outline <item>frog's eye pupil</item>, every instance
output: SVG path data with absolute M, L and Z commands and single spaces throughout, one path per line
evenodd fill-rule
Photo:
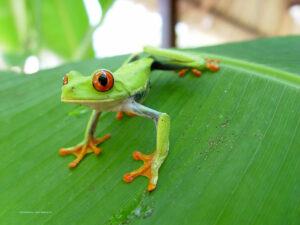
M 101 74 L 98 79 L 99 82 L 102 86 L 106 86 L 107 82 L 108 82 L 107 78 L 105 74 Z

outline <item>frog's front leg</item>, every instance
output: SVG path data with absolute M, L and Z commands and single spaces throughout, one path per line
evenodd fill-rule
M 97 156 L 100 152 L 101 150 L 102 149 L 96 146 L 101 143 L 110 138 L 110 133 L 105 136 L 101 138 L 95 138 L 94 135 L 98 120 L 101 114 L 101 112 L 94 110 L 91 116 L 87 126 L 84 139 L 81 143 L 74 147 L 67 148 L 63 148 L 59 150 L 59 153 L 64 156 L 64 155 L 73 154 L 76 156 L 76 159 L 68 165 L 71 168 L 76 167 L 83 158 L 88 153 L 94 152 Z
M 133 155 L 134 159 L 139 160 L 143 160 L 145 164 L 138 169 L 132 172 L 125 174 L 123 178 L 125 182 L 133 182 L 134 178 L 141 175 L 149 178 L 149 183 L 147 188 L 148 192 L 154 190 L 156 186 L 158 178 L 158 171 L 167 156 L 169 148 L 169 142 L 170 122 L 170 118 L 167 113 L 163 113 L 153 110 L 135 102 L 128 104 L 127 111 L 131 112 L 140 116 L 151 118 L 155 122 L 157 134 L 156 145 L 156 149 L 154 153 L 149 155 L 142 154 L 141 152 L 134 152 Z

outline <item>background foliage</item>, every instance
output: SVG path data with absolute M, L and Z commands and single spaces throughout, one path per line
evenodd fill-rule
M 95 55 L 92 47 L 92 35 L 94 30 L 101 24 L 102 20 L 110 6 L 113 4 L 114 0 L 98 0 L 102 9 L 102 17 L 97 25 L 90 27 L 88 16 L 82 0 L 75 1 L 71 0 L 55 0 L 51 1 L 29 0 L 0 0 L 0 46 L 4 52 L 4 57 L 7 64 L 12 66 L 17 65 L 22 67 L 26 58 L 30 55 L 35 55 L 39 56 L 41 52 L 46 49 L 56 54 L 65 60 L 75 60 L 91 58 Z
M 99 67 L 116 70 L 127 57 L 122 56 L 98 60 L 94 59 L 70 64 L 28 76 L 6 72 L 0 72 L 0 149 L 1 153 L 0 164 L 0 221 L 4 224 L 187 224 L 299 224 L 300 208 L 300 138 L 299 118 L 300 106 L 300 62 L 300 37 L 287 37 L 285 38 L 274 38 L 195 49 L 207 56 L 211 55 L 222 60 L 221 69 L 218 73 L 205 72 L 199 79 L 189 74 L 182 78 L 178 77 L 174 72 L 154 72 L 151 79 L 152 88 L 145 105 L 163 112 L 167 112 L 171 117 L 170 154 L 161 169 L 157 189 L 149 195 L 146 191 L 147 179 L 140 177 L 130 184 L 123 183 L 122 175 L 137 168 L 142 163 L 132 160 L 132 151 L 139 150 L 147 154 L 153 152 L 155 145 L 155 127 L 150 119 L 137 117 L 131 118 L 127 117 L 118 122 L 112 113 L 104 113 L 99 122 L 96 135 L 102 136 L 109 132 L 113 137 L 103 144 L 100 156 L 88 155 L 75 170 L 68 169 L 67 164 L 73 160 L 72 156 L 61 157 L 58 153 L 58 148 L 72 146 L 82 140 L 89 113 L 82 112 L 75 106 L 60 102 L 61 77 L 70 70 L 78 70 L 87 75 Z

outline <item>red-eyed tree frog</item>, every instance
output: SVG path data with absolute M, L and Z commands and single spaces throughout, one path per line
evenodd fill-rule
M 96 146 L 110 138 L 110 134 L 100 138 L 95 138 L 94 135 L 98 120 L 102 111 L 113 112 L 118 112 L 116 118 L 120 120 L 123 116 L 123 112 L 130 115 L 136 115 L 149 118 L 153 120 L 156 126 L 156 149 L 150 156 L 137 151 L 133 153 L 134 159 L 144 161 L 143 166 L 132 172 L 125 174 L 123 178 L 124 182 L 132 182 L 136 177 L 141 175 L 149 178 L 148 191 L 155 190 L 158 179 L 158 172 L 160 167 L 168 155 L 169 145 L 170 119 L 169 114 L 155 110 L 142 105 L 150 89 L 150 83 L 149 79 L 152 70 L 180 70 L 179 76 L 183 76 L 189 69 L 193 72 L 195 76 L 201 76 L 201 70 L 208 69 L 214 71 L 219 71 L 218 60 L 204 59 L 197 53 L 187 52 L 169 49 L 163 49 L 151 47 L 145 47 L 143 55 L 133 55 L 117 70 L 113 72 L 105 69 L 98 69 L 89 76 L 84 76 L 76 71 L 71 71 L 65 75 L 63 82 L 61 100 L 66 103 L 79 104 L 86 106 L 93 109 L 92 114 L 88 123 L 83 141 L 74 147 L 59 149 L 60 155 L 74 154 L 77 158 L 69 164 L 70 168 L 76 167 L 87 153 L 94 153 L 98 155 L 102 149 Z

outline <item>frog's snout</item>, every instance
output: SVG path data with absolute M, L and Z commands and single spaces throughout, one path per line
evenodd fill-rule
M 68 94 L 73 94 L 75 92 L 76 88 L 75 86 L 68 84 L 69 85 L 64 85 L 63 88 L 63 93 Z
M 73 85 L 69 84 L 66 84 L 68 85 L 64 85 L 62 88 L 62 92 L 61 97 L 63 99 L 73 99 L 71 98 L 75 95 L 75 91 L 76 89 Z

